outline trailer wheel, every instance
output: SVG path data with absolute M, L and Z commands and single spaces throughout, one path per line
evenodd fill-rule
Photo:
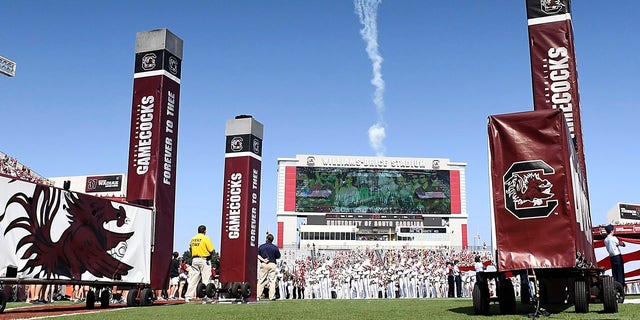
M 153 291 L 149 288 L 143 288 L 140 294 L 140 305 L 143 306 L 148 306 L 153 304 Z
M 604 276 L 602 279 L 602 292 L 603 300 L 604 312 L 609 313 L 618 313 L 618 307 L 617 292 L 615 282 L 612 277 L 608 276 Z
M 489 315 L 489 291 L 488 286 L 486 282 L 476 282 L 472 292 L 473 308 L 476 315 Z
M 95 298 L 95 293 L 93 290 L 89 290 L 87 293 L 86 298 L 86 308 L 88 309 L 92 309 L 95 307 L 96 297 Z
M 105 289 L 103 289 L 101 293 L 100 298 L 101 308 L 108 308 L 111 297 L 109 290 Z
M 207 285 L 205 285 L 205 284 L 201 282 L 197 285 L 196 290 L 196 296 L 199 298 L 203 298 L 206 296 L 207 292 Z
M 4 294 L 4 292 L 0 292 L 0 313 L 2 313 L 5 309 L 7 300 Z
M 506 278 L 501 280 L 499 284 L 500 286 L 498 296 L 500 310 L 502 314 L 515 314 L 516 308 L 516 301 L 514 288 L 512 283 L 510 279 Z
M 137 306 L 139 305 L 138 296 L 138 291 L 140 291 L 136 288 L 134 288 L 130 290 L 129 289 L 126 300 L 128 308 L 129 307 Z
M 242 297 L 247 298 L 251 295 L 251 284 L 247 282 L 243 282 L 241 285 L 241 293 Z
M 210 284 L 206 285 L 206 296 L 210 298 L 216 298 L 217 293 L 217 289 L 214 283 L 208 283 Z
M 622 284 L 616 281 L 613 282 L 615 282 L 615 286 L 616 298 L 618 303 L 624 303 L 625 297 L 625 293 L 624 288 Z
M 588 293 L 585 280 L 575 280 L 575 291 L 574 289 L 575 297 L 575 313 L 585 313 L 589 312 L 589 293 Z
M 232 282 L 234 283 L 231 283 L 229 291 L 232 298 L 239 298 L 241 295 L 241 289 L 242 291 L 241 283 L 237 282 Z

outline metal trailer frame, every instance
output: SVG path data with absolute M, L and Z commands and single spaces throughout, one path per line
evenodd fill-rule
M 112 287 L 116 286 L 120 288 L 125 288 L 129 291 L 126 300 L 127 306 L 144 306 L 153 304 L 153 291 L 150 287 L 150 283 L 123 282 L 115 281 L 89 281 L 85 280 L 32 278 L 0 277 L 0 307 L 0 314 L 4 311 L 6 304 L 9 299 L 5 294 L 3 289 L 8 286 L 29 285 L 77 285 L 90 287 L 85 300 L 87 310 L 95 308 L 95 303 L 100 301 L 100 307 L 104 308 L 108 307 L 112 296 Z M 14 301 L 17 293 L 14 288 Z
M 108 307 L 112 293 L 112 287 L 125 288 L 129 290 L 126 300 L 128 306 L 151 305 L 155 298 L 150 281 L 146 281 L 147 276 L 137 277 L 121 280 L 121 276 L 117 275 L 111 278 L 95 279 L 86 279 L 58 277 L 54 274 L 49 277 L 37 278 L 31 275 L 22 275 L 18 273 L 18 267 L 10 264 L 1 266 L 7 268 L 5 273 L 0 278 L 0 314 L 4 311 L 7 301 L 11 298 L 17 298 L 15 287 L 12 297 L 7 296 L 4 289 L 8 286 L 31 285 L 35 284 L 44 285 L 77 285 L 90 287 L 86 297 L 86 306 L 89 310 L 95 307 L 95 303 L 99 301 L 102 308 Z M 115 203 L 133 208 L 145 209 L 151 212 L 151 208 L 129 203 L 120 202 L 59 188 L 53 186 L 43 185 L 13 177 L 0 174 L 0 179 L 7 180 L 11 183 L 15 183 L 16 189 L 11 191 L 24 197 L 28 196 L 35 197 L 32 193 L 39 189 L 65 193 L 72 193 L 85 200 L 94 199 L 99 202 L 93 204 Z M 54 214 L 48 211 L 46 215 L 52 217 L 63 209 L 57 208 Z M 145 247 L 143 255 L 152 250 L 150 243 L 148 249 L 144 244 L 140 247 Z M 149 223 L 146 218 L 141 220 L 142 225 Z M 131 267 L 145 268 L 147 265 L 135 266 Z M 63 204 L 62 195 L 57 200 Z M 3 215 L 7 214 L 6 206 L 3 210 Z M 32 197 L 27 201 L 36 201 Z M 120 205 L 119 210 L 125 210 Z M 110 223 L 113 220 L 104 220 Z M 87 214 L 95 214 L 95 212 Z
M 501 271 L 485 271 L 476 273 L 476 283 L 473 288 L 472 295 L 474 313 L 480 315 L 490 315 L 490 302 L 498 302 L 501 314 L 514 314 L 516 310 L 516 298 L 513 283 L 510 277 L 520 275 L 521 287 L 520 295 L 522 304 L 533 304 L 535 308 L 534 315 L 549 315 L 540 304 L 573 304 L 577 313 L 589 313 L 589 303 L 603 303 L 605 313 L 618 313 L 618 304 L 624 302 L 624 290 L 621 284 L 614 281 L 612 277 L 604 275 L 604 269 L 600 268 L 547 268 L 523 270 Z M 493 295 L 489 287 L 495 288 Z

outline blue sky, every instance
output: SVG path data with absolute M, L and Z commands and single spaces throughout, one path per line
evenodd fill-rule
M 180 108 L 177 177 L 175 249 L 182 252 L 200 224 L 206 224 L 217 249 L 220 243 L 220 231 L 225 122 L 240 114 L 251 114 L 264 125 L 260 229 L 261 242 L 266 230 L 275 231 L 277 158 L 306 154 L 376 156 L 376 151 L 370 146 L 367 130 L 379 120 L 373 100 L 372 70 L 352 1 L 1 1 L 0 54 L 17 62 L 16 77 L 0 76 L 0 110 L 2 117 L 0 149 L 46 177 L 126 173 L 128 152 L 136 32 L 167 28 L 184 40 Z M 469 238 L 479 232 L 482 241 L 490 242 L 487 116 L 533 109 L 525 0 L 459 1 L 406 1 L 383 1 L 377 10 L 378 51 L 383 60 L 380 71 L 385 83 L 383 120 L 386 128 L 385 157 L 441 157 L 468 164 L 466 173 Z M 612 4 L 592 1 L 574 1 L 573 18 L 584 140 L 593 224 L 606 223 L 606 212 L 617 202 L 640 203 L 638 161 L 638 109 L 635 97 L 640 71 L 638 1 L 624 0 Z

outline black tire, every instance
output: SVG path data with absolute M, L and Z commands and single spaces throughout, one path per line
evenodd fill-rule
M 575 303 L 575 313 L 585 313 L 589 312 L 589 295 L 586 284 L 585 280 L 580 279 L 575 281 L 575 291 L 574 289 L 575 297 L 574 295 Z
M 608 276 L 604 276 L 602 279 L 602 297 L 604 309 L 604 312 L 609 313 L 618 313 L 618 303 L 615 282 L 612 277 Z
M 489 291 L 487 283 L 476 282 L 473 289 L 472 294 L 473 305 L 474 313 L 477 315 L 489 315 L 489 306 L 490 308 L 489 301 L 490 303 L 489 295 Z
M 5 310 L 7 301 L 7 299 L 4 293 L 5 292 L 0 292 L 0 313 L 1 313 Z
M 153 291 L 149 288 L 143 288 L 140 294 L 140 305 L 143 306 L 149 306 L 153 304 Z
M 93 290 L 89 290 L 86 295 L 86 308 L 89 309 L 94 309 L 96 300 L 95 293 Z
M 108 289 L 103 289 L 100 296 L 100 303 L 101 303 L 100 307 L 103 308 L 108 308 L 110 300 L 111 300 L 111 294 Z
M 625 297 L 625 293 L 624 288 L 622 284 L 614 280 L 615 284 L 616 298 L 618 303 L 624 303 Z
M 139 304 L 138 295 L 138 289 L 136 288 L 129 290 L 127 296 L 127 306 L 131 307 L 140 305 Z
M 243 298 L 248 298 L 251 294 L 251 284 L 247 282 L 243 282 L 241 285 L 241 294 Z
M 210 284 L 206 285 L 206 296 L 210 298 L 216 298 L 217 296 L 217 289 L 214 283 L 208 283 Z
M 207 290 L 207 285 L 205 285 L 205 284 L 201 282 L 197 285 L 196 290 L 196 296 L 199 298 L 203 298 L 206 296 Z
M 230 290 L 229 288 L 230 294 L 230 296 L 233 298 L 237 298 L 241 297 L 241 283 L 237 282 L 234 282 L 230 284 Z
M 516 300 L 514 288 L 512 283 L 510 279 L 506 278 L 499 281 L 500 289 L 499 287 L 498 297 L 499 305 L 501 314 L 515 314 L 516 310 Z

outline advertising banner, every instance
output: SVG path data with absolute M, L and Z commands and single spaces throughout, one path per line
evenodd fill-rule
M 245 157 L 241 158 L 225 158 L 225 181 L 223 217 L 222 224 L 223 228 L 222 233 L 223 240 L 221 252 L 226 253 L 221 256 L 221 263 L 225 271 L 221 273 L 221 281 L 225 282 L 229 279 L 243 279 L 246 274 L 256 275 L 245 269 L 253 267 L 255 272 L 255 265 L 245 263 L 245 259 L 257 256 L 258 238 L 258 229 L 260 190 L 260 161 L 253 158 Z
M 85 280 L 90 281 L 117 281 L 133 283 L 150 283 L 152 210 L 85 194 L 22 181 L 0 176 L 0 231 L 0 273 L 5 274 L 7 266 L 17 266 L 18 277 L 24 278 Z
M 142 204 L 154 200 L 155 185 L 159 183 L 167 184 L 168 180 L 175 179 L 175 167 L 177 152 L 178 108 L 180 84 L 164 76 L 150 76 L 134 80 L 134 101 L 130 142 L 127 197 L 128 201 Z
M 160 147 L 160 129 L 161 109 L 160 104 L 162 91 L 155 90 L 163 84 L 162 75 L 152 77 L 134 79 L 134 94 L 133 101 L 128 170 L 127 179 L 127 202 L 136 203 L 150 206 L 153 202 L 159 167 Z
M 640 205 L 637 205 L 621 203 L 619 205 L 620 219 L 636 220 L 640 220 Z
M 586 169 L 582 135 L 577 70 L 571 14 L 570 0 L 527 0 L 527 12 L 531 65 L 534 109 L 557 109 L 563 112 L 572 138 L 574 142 L 583 176 L 586 180 Z
M 86 193 L 109 192 L 118 192 L 122 191 L 123 175 L 110 175 L 106 176 L 90 176 L 86 178 L 86 184 L 85 191 Z
M 581 175 L 562 112 L 557 110 L 540 110 L 489 117 L 489 145 L 492 209 L 492 221 L 496 238 L 498 266 L 500 270 L 514 270 L 534 268 L 556 268 L 576 266 L 578 257 L 595 265 L 591 234 L 591 221 L 588 204 L 585 194 L 585 185 Z

